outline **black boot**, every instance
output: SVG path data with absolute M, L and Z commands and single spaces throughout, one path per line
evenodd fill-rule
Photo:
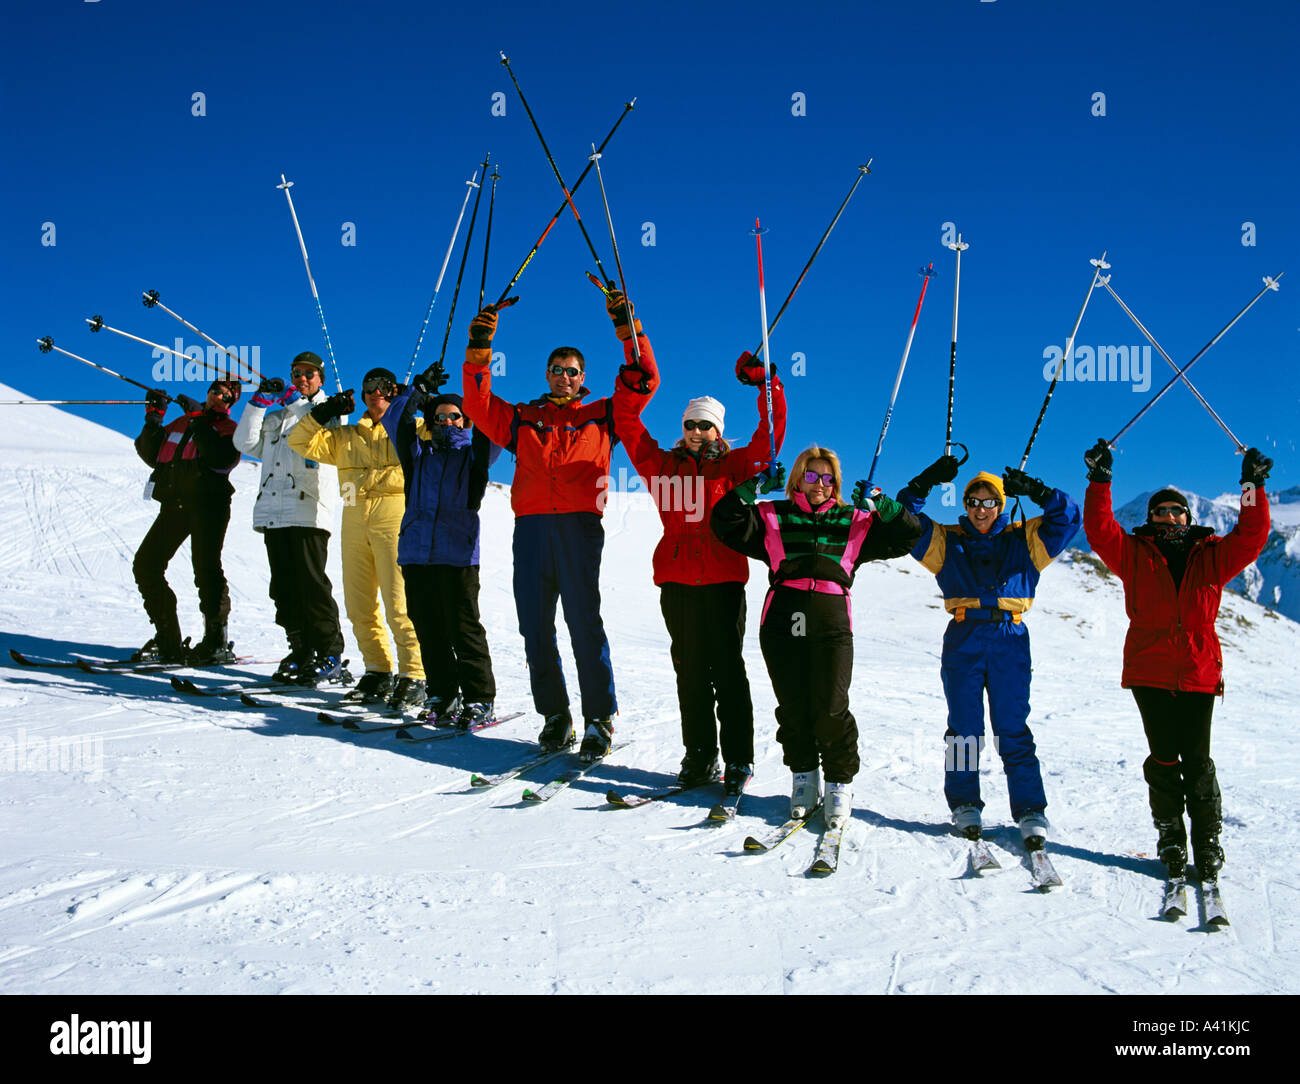
M 716 781 L 721 775 L 717 753 L 712 750 L 698 750 L 687 750 L 682 761 L 677 780 L 680 785 L 693 787 Z
M 1156 819 L 1155 823 L 1158 833 L 1157 851 L 1159 859 L 1166 866 L 1168 877 L 1173 878 L 1182 877 L 1185 873 L 1187 858 L 1187 838 L 1182 816 L 1178 815 L 1177 819 L 1164 820 Z
M 130 656 L 132 662 L 148 663 L 177 664 L 186 662 L 186 645 L 182 642 L 179 623 L 175 613 L 170 613 L 155 620 L 155 636 Z
M 558 751 L 572 744 L 575 740 L 572 718 L 570 713 L 567 709 L 561 712 L 546 716 L 538 740 L 543 750 L 549 752 Z
M 313 651 L 305 646 L 300 635 L 296 633 L 290 633 L 287 638 L 290 651 L 280 662 L 277 670 L 273 676 L 274 680 L 286 683 L 296 683 L 304 668 L 310 665 L 314 656 Z
M 227 629 L 224 619 L 205 615 L 205 629 L 203 638 L 200 643 L 191 649 L 186 660 L 191 666 L 210 666 L 227 664 L 235 661 L 236 656 L 233 650 L 233 645 L 227 638 Z

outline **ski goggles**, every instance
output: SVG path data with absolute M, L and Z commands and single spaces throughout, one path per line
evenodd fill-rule
M 549 375 L 558 376 L 562 375 L 569 378 L 574 378 L 580 376 L 582 372 L 580 368 L 569 366 L 563 366 L 556 364 L 551 364 L 548 368 Z
M 978 508 L 991 509 L 995 509 L 999 507 L 1000 503 L 996 498 L 983 498 L 967 497 L 964 502 L 966 507 L 973 509 Z
M 804 483 L 810 485 L 819 483 L 828 488 L 833 488 L 834 484 L 834 475 L 831 473 L 822 473 L 812 470 L 805 470 L 803 477 Z
M 1154 508 L 1151 513 L 1152 517 L 1161 516 L 1169 516 L 1188 515 L 1188 510 L 1185 506 L 1177 504 L 1167 504 Z
M 394 383 L 386 377 L 375 376 L 364 380 L 362 386 L 363 395 L 378 392 L 382 393 L 390 399 L 396 390 Z
M 706 432 L 715 429 L 715 424 L 709 420 L 701 419 L 688 419 L 683 421 L 683 429 L 688 432 L 697 431 Z
M 463 415 L 457 412 L 447 412 L 443 413 L 434 413 L 434 419 L 437 424 L 446 425 L 462 419 Z

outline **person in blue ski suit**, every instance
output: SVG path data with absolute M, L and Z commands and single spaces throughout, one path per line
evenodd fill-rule
M 951 618 L 943 639 L 941 676 L 948 705 L 947 753 L 944 790 L 957 829 L 977 838 L 980 827 L 979 755 L 984 733 L 984 694 L 987 689 L 991 727 L 1006 773 L 1011 812 L 1028 844 L 1034 836 L 1046 838 L 1046 801 L 1034 739 L 1028 725 L 1031 664 L 1029 635 L 1023 619 L 1032 605 L 1041 571 L 1064 550 L 1081 526 L 1081 510 L 1067 494 L 1010 467 L 1002 477 L 981 471 L 966 484 L 962 499 L 966 512 L 955 525 L 938 524 L 920 512 L 933 485 L 955 479 L 959 462 L 951 455 L 941 457 L 898 493 L 898 502 L 921 518 L 924 530 L 911 555 L 935 575 Z M 1026 496 L 1043 508 L 1043 515 L 1012 524 L 1004 509 L 1006 496 Z
M 428 696 L 424 715 L 437 725 L 468 727 L 493 717 L 496 689 L 486 634 L 479 616 L 480 507 L 491 466 L 502 452 L 478 428 L 467 428 L 460 395 L 437 393 L 446 376 L 439 363 L 417 377 L 412 387 L 393 399 L 381 422 L 393 444 L 403 470 L 406 503 L 398 544 L 398 564 L 403 574 L 408 612 L 419 640 Z

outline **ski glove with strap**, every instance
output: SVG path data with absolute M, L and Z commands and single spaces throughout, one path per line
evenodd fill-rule
M 763 364 L 746 350 L 738 359 L 735 366 L 736 376 L 741 383 L 748 386 L 763 386 L 765 382 L 765 376 Z M 771 363 L 769 371 L 771 376 L 775 377 L 777 370 L 775 363 Z
M 860 511 L 874 512 L 882 522 L 889 523 L 901 513 L 902 506 L 877 488 L 869 497 L 866 492 L 866 480 L 858 480 L 851 495 L 853 505 Z
M 634 360 L 619 367 L 618 378 L 627 389 L 639 395 L 648 395 L 652 392 L 649 383 L 649 372 Z
M 1259 487 L 1265 482 L 1273 465 L 1273 460 L 1265 456 L 1256 448 L 1252 447 L 1246 451 L 1242 464 L 1241 483 Z
M 516 303 L 520 298 L 513 297 L 496 304 L 490 305 L 481 310 L 471 322 L 469 330 L 469 349 L 490 349 L 493 337 L 497 328 L 498 314 L 501 310 Z
M 330 396 L 326 401 L 313 407 L 310 413 L 314 420 L 323 425 L 336 418 L 351 414 L 355 410 L 354 389 L 349 389 Z
M 1109 484 L 1112 479 L 1112 472 L 1113 456 L 1109 442 L 1103 438 L 1099 438 L 1095 445 L 1084 453 L 1084 461 L 1088 469 L 1087 479 L 1091 482 L 1104 483 Z
M 959 460 L 953 455 L 943 455 L 927 467 L 908 483 L 908 488 L 922 498 L 927 496 L 934 485 L 949 482 L 956 478 L 959 466 Z
M 758 494 L 766 494 L 783 486 L 785 481 L 785 470 L 783 465 L 779 462 L 769 467 L 762 472 L 740 483 L 735 487 L 735 491 L 743 502 L 747 504 L 753 504 Z
M 1003 488 L 1005 496 L 1010 497 L 1025 496 L 1041 506 L 1045 505 L 1053 491 L 1041 481 L 1018 469 L 1006 467 L 1003 474 Z
M 252 405 L 268 408 L 281 402 L 285 387 L 284 383 L 280 378 L 263 378 L 251 400 Z
M 147 392 L 146 397 L 146 405 L 145 420 L 146 424 L 160 424 L 166 412 L 167 407 L 171 400 L 167 393 L 161 389 L 154 389 Z
M 616 335 L 620 341 L 626 341 L 632 337 L 631 325 L 635 327 L 635 333 L 639 335 L 643 334 L 641 323 L 635 316 L 634 306 L 626 299 L 624 294 L 618 290 L 612 290 L 606 296 L 605 308 L 613 323 Z M 633 315 L 629 326 L 629 313 Z

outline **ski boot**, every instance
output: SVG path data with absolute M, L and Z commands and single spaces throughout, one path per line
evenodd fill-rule
M 821 775 L 819 767 L 807 772 L 794 772 L 792 781 L 791 804 L 790 819 L 803 819 L 821 803 Z
M 724 785 L 724 795 L 730 798 L 739 796 L 744 790 L 753 773 L 753 765 L 748 763 L 728 763 L 725 768 Z
M 1024 845 L 1027 851 L 1032 852 L 1042 850 L 1045 845 L 1049 823 L 1042 810 L 1031 810 L 1021 815 L 1018 819 Z
M 613 722 L 611 716 L 599 719 L 589 719 L 585 721 L 585 730 L 579 753 L 579 762 L 586 764 L 593 763 L 607 755 L 612 745 Z
M 425 723 L 441 728 L 446 728 L 455 726 L 462 709 L 459 697 L 454 695 L 450 697 L 431 695 L 426 698 L 422 711 L 422 716 Z
M 544 725 L 537 738 L 544 752 L 556 752 L 574 743 L 575 737 L 571 715 L 568 709 L 545 717 Z
M 344 703 L 380 704 L 386 702 L 392 694 L 395 681 L 394 675 L 386 672 L 366 671 L 353 688 L 342 697 Z
M 464 705 L 459 715 L 455 720 L 455 724 L 458 729 L 465 731 L 489 722 L 495 717 L 494 703 L 489 701 L 471 702 Z
M 424 679 L 415 679 L 402 675 L 397 678 L 386 706 L 393 712 L 406 712 L 423 704 L 426 698 L 426 685 Z
M 982 838 L 982 820 L 981 811 L 978 806 L 967 804 L 959 807 L 952 812 L 952 821 L 955 829 L 960 835 L 969 840 L 975 841 Z
M 300 638 L 295 635 L 288 638 L 290 651 L 280 662 L 272 678 L 273 681 L 289 684 L 296 683 L 303 669 L 309 666 L 313 658 L 313 652 L 304 646 Z
M 680 785 L 692 787 L 706 784 L 718 780 L 721 775 L 716 751 L 708 750 L 688 750 L 683 758 L 676 782 Z
M 1192 839 L 1195 865 L 1198 876 L 1202 883 L 1212 883 L 1217 882 L 1219 872 L 1225 861 L 1225 856 L 1217 834 Z
M 350 676 L 343 667 L 342 662 L 338 656 L 317 650 L 310 665 L 301 672 L 299 683 L 305 686 L 314 687 L 327 682 L 343 682 L 350 681 Z
M 227 638 L 226 623 L 219 618 L 205 618 L 205 629 L 203 639 L 187 653 L 187 661 L 191 666 L 200 667 L 224 665 L 234 662 L 237 657 L 233 650 L 233 645 Z
M 839 782 L 827 782 L 824 803 L 824 819 L 828 829 L 842 828 L 847 824 L 852 814 L 852 784 Z
M 1181 815 L 1175 820 L 1154 820 L 1158 832 L 1157 851 L 1159 860 L 1166 866 L 1168 879 L 1176 879 L 1185 876 L 1187 860 L 1187 836 Z

